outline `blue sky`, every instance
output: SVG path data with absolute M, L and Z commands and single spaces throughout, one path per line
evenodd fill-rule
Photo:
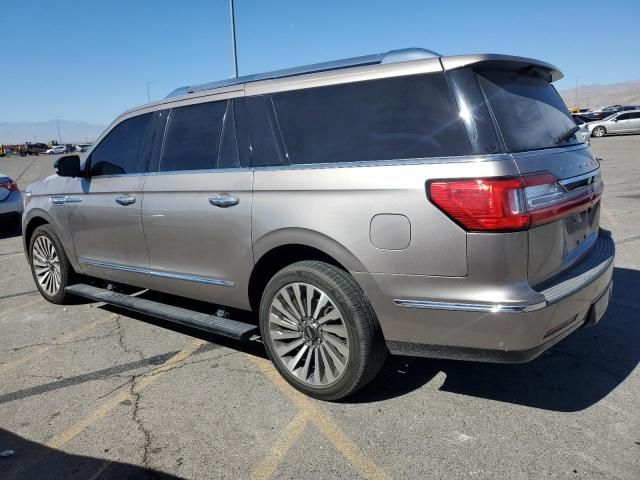
M 543 59 L 559 66 L 567 77 L 556 84 L 559 89 L 572 88 L 578 75 L 580 84 L 609 83 L 640 79 L 640 0 L 518 1 L 310 1 L 297 0 L 281 1 L 236 0 L 236 13 L 240 75 L 412 46 L 428 48 L 444 54 L 484 52 L 507 53 Z M 0 38 L 0 121 L 39 121 L 57 118 L 105 124 L 127 108 L 146 102 L 148 80 L 152 99 L 159 99 L 178 86 L 228 78 L 232 73 L 231 64 L 228 0 L 101 0 L 52 1 L 2 0 Z

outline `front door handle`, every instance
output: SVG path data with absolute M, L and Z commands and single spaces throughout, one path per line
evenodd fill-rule
M 215 206 L 222 208 L 226 208 L 237 205 L 239 202 L 239 197 L 231 196 L 227 194 L 220 194 L 209 197 L 209 203 Z
M 133 204 L 136 200 L 135 197 L 131 196 L 120 196 L 115 199 L 115 201 L 119 204 L 124 206 Z

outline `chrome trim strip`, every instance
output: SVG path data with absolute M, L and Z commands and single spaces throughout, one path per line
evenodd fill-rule
M 80 196 L 68 195 L 70 196 L 65 196 L 65 202 L 68 203 L 77 203 L 82 202 L 82 197 Z
M 199 283 L 221 286 L 232 287 L 237 284 L 233 281 L 216 278 L 212 278 L 193 276 L 169 272 L 165 272 L 157 270 L 122 265 L 79 258 L 80 263 L 97 267 L 117 270 L 149 275 L 164 278 L 168 278 Z
M 481 312 L 486 313 L 521 313 L 539 310 L 548 306 L 546 301 L 529 304 L 515 305 L 493 304 L 452 303 L 448 302 L 421 301 L 417 300 L 394 299 L 396 305 L 401 307 L 423 309 L 430 309 L 456 311 Z
M 67 203 L 77 203 L 82 202 L 82 196 L 64 195 L 65 196 L 56 195 L 54 196 L 49 196 L 49 200 L 52 205 L 64 205 Z
M 545 298 L 549 305 L 560 301 L 570 296 L 589 285 L 604 273 L 614 262 L 614 257 L 611 257 L 590 270 L 587 271 L 578 276 L 549 288 L 540 292 Z M 570 288 L 567 289 L 567 284 Z M 575 283 L 577 285 L 571 285 Z
M 535 150 L 531 150 L 522 152 L 515 152 L 510 154 L 515 158 L 524 158 L 533 156 L 548 155 L 556 154 L 562 152 L 574 151 L 579 150 L 588 149 L 589 147 L 583 143 L 578 144 L 564 147 L 558 147 Z
M 586 179 L 600 175 L 600 168 L 596 168 L 590 172 L 573 177 L 568 178 L 564 179 L 558 181 L 558 183 L 564 187 L 571 184 L 579 182 Z

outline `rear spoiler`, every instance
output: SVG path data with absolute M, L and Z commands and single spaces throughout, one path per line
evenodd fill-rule
M 452 70 L 465 67 L 474 66 L 485 68 L 493 68 L 511 70 L 518 70 L 531 68 L 543 71 L 548 75 L 550 83 L 563 78 L 563 74 L 556 66 L 539 60 L 523 57 L 495 54 L 473 54 L 471 55 L 460 55 L 439 57 L 444 70 Z

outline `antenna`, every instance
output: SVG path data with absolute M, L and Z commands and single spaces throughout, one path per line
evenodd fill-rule
M 235 20 L 234 4 L 234 0 L 230 0 L 230 17 L 231 25 L 232 47 L 233 71 L 233 78 L 237 78 L 238 76 L 237 48 L 236 43 Z

